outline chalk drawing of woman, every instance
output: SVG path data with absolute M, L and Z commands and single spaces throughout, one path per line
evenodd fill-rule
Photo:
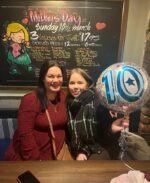
M 27 30 L 24 26 L 19 23 L 18 23 L 14 22 L 16 23 L 11 23 L 7 25 L 6 29 L 6 33 L 4 36 L 4 40 L 3 38 L 4 43 L 7 43 L 7 48 L 6 46 L 4 47 L 8 49 L 6 51 L 7 55 L 7 59 L 10 65 L 10 68 L 9 73 L 13 75 L 20 74 L 21 74 L 19 67 L 22 66 L 23 69 L 28 72 L 33 72 L 33 68 L 31 64 L 31 60 L 28 53 L 29 45 L 29 35 Z

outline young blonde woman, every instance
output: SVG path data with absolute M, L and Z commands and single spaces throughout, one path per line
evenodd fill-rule
M 107 109 L 100 105 L 100 102 L 97 94 L 93 86 L 92 78 L 83 70 L 79 68 L 74 68 L 71 72 L 69 79 L 68 90 L 67 102 L 68 116 L 69 114 L 68 128 L 70 141 L 70 145 L 72 154 L 76 160 L 99 159 L 110 159 L 108 153 L 101 145 L 107 141 L 112 142 L 117 142 L 117 138 L 118 138 L 123 127 L 128 127 L 128 121 L 124 120 L 124 118 L 117 119 L 113 121 L 114 120 Z

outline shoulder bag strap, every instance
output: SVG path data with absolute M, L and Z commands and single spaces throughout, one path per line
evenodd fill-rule
M 57 158 L 56 150 L 55 137 L 52 124 L 50 116 L 48 111 L 46 108 L 45 112 L 46 110 L 46 114 L 49 124 L 49 126 L 51 134 L 52 139 L 52 143 L 53 153 L 56 160 Z

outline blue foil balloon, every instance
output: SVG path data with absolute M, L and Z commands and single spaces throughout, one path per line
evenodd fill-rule
M 147 102 L 149 98 L 150 88 L 150 80 L 146 72 L 143 68 L 132 63 L 117 63 L 110 66 L 102 72 L 102 73 L 98 79 L 96 84 L 96 88 L 99 95 L 100 101 L 101 99 L 102 104 L 111 110 L 119 112 L 124 114 L 128 114 L 134 111 L 139 108 Z

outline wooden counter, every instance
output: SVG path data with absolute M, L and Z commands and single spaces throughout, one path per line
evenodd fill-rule
M 16 183 L 16 177 L 23 172 L 27 170 L 29 170 L 39 179 L 41 183 L 109 183 L 111 179 L 117 176 L 128 172 L 129 168 L 124 165 L 123 162 L 119 161 L 120 160 L 114 161 L 113 160 L 107 161 L 104 160 L 100 161 L 86 161 L 82 162 L 76 161 L 15 161 L 17 162 L 11 161 L 0 161 L 0 183 Z M 137 170 L 139 170 L 143 172 L 147 172 L 150 171 L 150 161 L 129 161 L 128 164 L 129 165 L 133 168 Z

